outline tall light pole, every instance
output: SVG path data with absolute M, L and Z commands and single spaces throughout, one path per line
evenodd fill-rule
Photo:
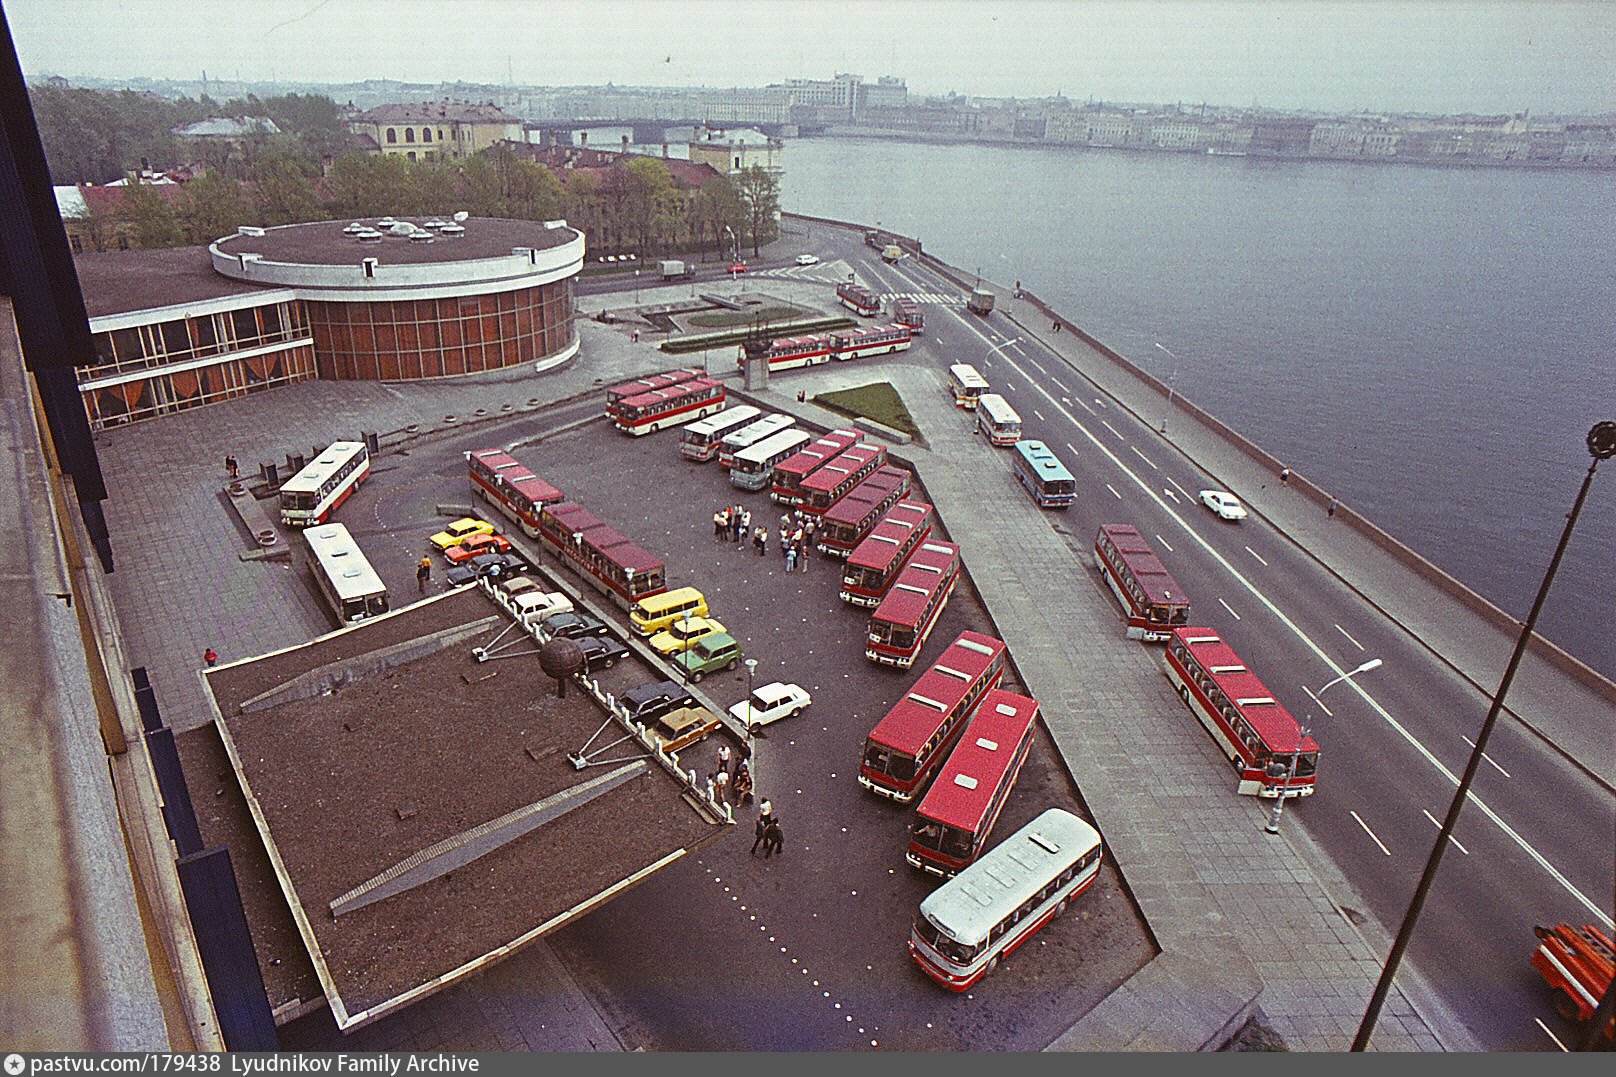
M 1168 427 L 1168 418 L 1171 408 L 1177 369 L 1179 364 L 1179 357 L 1164 345 L 1159 342 L 1153 342 L 1154 346 L 1168 355 L 1173 361 L 1168 381 L 1168 390 L 1166 402 L 1160 428 L 1160 432 L 1165 435 Z
M 744 660 L 747 670 L 747 688 L 746 699 L 747 709 L 742 712 L 748 714 L 745 731 L 747 754 L 748 758 L 752 758 L 753 750 L 753 723 L 750 718 L 750 711 L 753 687 L 753 676 L 758 660 L 750 657 Z M 757 764 L 753 760 L 754 782 L 756 781 Z
M 1284 777 L 1285 783 L 1276 799 L 1271 816 L 1264 829 L 1268 834 L 1279 834 L 1278 825 L 1283 812 L 1283 807 L 1295 773 L 1297 760 L 1301 753 L 1303 743 L 1312 731 L 1306 726 L 1300 728 L 1297 749 L 1291 755 L 1288 768 L 1273 768 L 1270 772 L 1271 777 Z M 1348 679 L 1360 673 L 1375 669 L 1382 665 L 1382 659 L 1376 658 L 1367 661 L 1348 673 L 1344 673 L 1323 685 L 1313 696 L 1315 700 L 1328 688 L 1335 684 Z
M 1527 619 L 1523 625 L 1513 652 L 1474 745 L 1473 750 L 1406 913 L 1351 1047 L 1355 1053 L 1366 1050 L 1377 1020 L 1441 860 L 1484 754 L 1492 729 L 1501 710 L 1505 696 L 1529 641 L 1553 579 L 1583 505 L 1598 463 L 1616 454 L 1616 421 L 1600 421 L 1590 430 L 1585 443 L 1593 458 Z M 1597 1035 L 1606 1018 L 1602 1017 L 1591 1028 L 1591 1034 Z

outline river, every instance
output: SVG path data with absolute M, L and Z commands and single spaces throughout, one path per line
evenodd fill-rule
M 1149 370 L 1519 619 L 1525 619 L 1590 461 L 1584 439 L 1593 423 L 1616 418 L 1616 180 L 1611 172 L 1463 169 L 816 137 L 786 142 L 781 200 L 784 210 L 880 225 L 921 239 L 928 253 L 1004 285 L 1019 282 L 1097 338 Z M 1597 626 L 1616 610 L 1616 464 L 1598 474 L 1539 623 L 1539 631 L 1608 676 L 1616 675 L 1616 635 Z

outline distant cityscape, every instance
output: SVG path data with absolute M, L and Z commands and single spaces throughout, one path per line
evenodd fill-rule
M 702 88 L 593 86 L 555 87 L 372 80 L 351 84 L 267 83 L 202 78 L 188 81 L 158 80 L 50 79 L 58 84 L 153 93 L 165 97 L 210 97 L 217 101 L 254 94 L 321 93 L 357 111 L 381 105 L 439 100 L 493 105 L 531 128 L 527 141 L 572 144 L 571 131 L 593 125 L 632 126 L 637 145 L 667 141 L 658 129 L 678 126 L 753 127 L 774 138 L 842 136 L 1043 145 L 1259 157 L 1492 166 L 1616 167 L 1616 112 L 1583 115 L 1354 113 L 1338 114 L 1248 106 L 1075 101 L 1062 96 L 1035 98 L 911 95 L 903 78 L 884 75 L 871 82 L 856 74 L 838 74 L 829 79 L 794 78 L 761 87 Z

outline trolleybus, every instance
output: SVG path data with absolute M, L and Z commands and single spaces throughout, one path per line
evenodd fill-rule
M 697 378 L 627 398 L 618 406 L 618 415 L 613 421 L 617 429 L 632 436 L 639 436 L 704 417 L 725 408 L 725 390 L 722 383 L 708 378 Z
M 947 877 L 965 868 L 983 852 L 988 838 L 1028 752 L 1039 711 L 1037 702 L 998 687 L 987 693 L 917 808 L 906 855 L 906 862 L 929 873 Z
M 728 469 L 732 467 L 739 452 L 791 427 L 795 420 L 793 416 L 783 413 L 769 413 L 757 418 L 720 439 L 718 458 L 721 467 Z
M 987 393 L 980 396 L 976 418 L 977 430 L 996 446 L 1007 446 L 1015 444 L 1020 439 L 1021 427 L 1021 417 L 1001 394 Z
M 963 632 L 930 669 L 923 674 L 869 733 L 857 777 L 861 787 L 900 803 L 909 803 L 922 791 L 939 762 L 947 757 L 986 692 L 998 686 L 1004 669 L 1005 646 L 1001 641 L 970 631 Z
M 623 536 L 576 503 L 564 501 L 545 507 L 540 516 L 541 540 L 593 587 L 625 610 L 641 599 L 659 594 L 667 589 L 663 562 Z
M 906 669 L 912 665 L 941 614 L 957 581 L 959 570 L 959 548 L 954 543 L 929 541 L 921 544 L 871 616 L 867 630 L 866 657 L 880 664 Z
M 882 312 L 881 300 L 870 290 L 856 283 L 844 282 L 837 286 L 836 293 L 839 303 L 857 315 L 864 317 L 879 317 Z
M 700 462 L 707 462 L 718 457 L 722 438 L 757 418 L 761 413 L 757 407 L 747 404 L 732 405 L 715 414 L 695 421 L 684 426 L 681 432 L 679 451 L 684 458 Z
M 729 472 L 729 481 L 735 487 L 750 491 L 758 491 L 768 487 L 775 467 L 798 451 L 808 441 L 809 435 L 806 431 L 790 428 L 779 432 L 737 453 Z
M 908 328 L 913 335 L 921 335 L 923 331 L 923 314 L 919 303 L 909 297 L 897 297 L 894 301 L 894 322 Z
M 1101 524 L 1096 534 L 1094 550 L 1096 566 L 1122 605 L 1125 616 L 1127 638 L 1153 642 L 1165 642 L 1173 628 L 1188 624 L 1189 604 L 1181 588 L 1135 528 L 1124 524 Z
M 844 560 L 873 528 L 887 510 L 910 492 L 911 476 L 907 470 L 888 464 L 877 469 L 822 515 L 816 534 L 816 547 L 822 554 Z
M 1319 747 L 1311 736 L 1303 736 L 1300 726 L 1211 628 L 1180 627 L 1170 631 L 1164 663 L 1165 675 L 1235 768 L 1238 793 L 1270 798 L 1308 796 L 1314 792 Z
M 805 514 L 820 516 L 867 476 L 886 463 L 888 450 L 884 446 L 859 443 L 846 450 L 803 481 L 797 505 Z
M 1041 508 L 1067 509 L 1075 500 L 1075 480 L 1047 446 L 1040 440 L 1020 440 L 1013 447 L 1012 468 L 1016 478 Z
M 931 505 L 923 502 L 904 500 L 893 506 L 869 534 L 850 554 L 844 567 L 840 596 L 842 600 L 856 606 L 873 609 L 880 602 L 916 547 L 929 536 L 932 523 Z
M 343 524 L 329 523 L 310 526 L 303 532 L 308 552 L 312 575 L 321 594 L 343 623 L 353 623 L 388 611 L 387 589 Z
M 531 538 L 539 535 L 539 516 L 544 506 L 562 501 L 562 493 L 501 449 L 467 451 L 469 478 L 472 492 L 495 507 L 514 522 Z
M 770 494 L 771 500 L 790 506 L 796 504 L 802 480 L 857 442 L 861 434 L 853 428 L 838 428 L 822 436 L 776 467 L 771 483 Z
M 1088 823 L 1059 808 L 1050 808 L 921 901 L 907 945 L 910 954 L 928 976 L 950 991 L 961 992 L 998 967 L 1004 959 L 1092 884 L 1101 866 L 1104 851 L 1100 836 Z
M 985 378 L 970 364 L 956 364 L 949 367 L 948 387 L 954 398 L 957 407 L 975 409 L 980 396 L 989 391 L 989 385 Z
M 651 391 L 702 377 L 704 372 L 698 368 L 678 368 L 644 376 L 607 388 L 605 417 L 614 421 L 619 418 L 620 408 L 624 401 Z
M 333 511 L 369 476 L 369 454 L 363 442 L 334 441 L 279 488 L 279 507 L 283 524 L 293 527 L 304 527 L 325 522 Z

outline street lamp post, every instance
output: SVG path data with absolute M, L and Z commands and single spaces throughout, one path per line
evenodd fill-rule
M 1154 346 L 1166 353 L 1173 361 L 1168 380 L 1168 390 L 1166 402 L 1160 428 L 1160 432 L 1165 435 L 1168 427 L 1168 418 L 1171 408 L 1179 358 L 1169 349 L 1159 342 L 1153 342 Z
M 1283 812 L 1284 803 L 1294 777 L 1297 759 L 1301 753 L 1301 745 L 1310 734 L 1311 730 L 1305 726 L 1300 729 L 1297 750 L 1292 753 L 1289 768 L 1270 767 L 1270 776 L 1275 778 L 1284 777 L 1285 783 L 1276 799 L 1272 814 L 1264 829 L 1268 834 L 1279 834 L 1278 825 Z M 1360 673 L 1375 669 L 1382 665 L 1382 659 L 1376 658 L 1365 662 L 1355 669 L 1339 676 L 1328 682 L 1312 695 L 1317 699 L 1327 689 L 1335 684 L 1348 679 Z
M 747 686 L 746 699 L 747 709 L 742 712 L 748 714 L 745 731 L 747 754 L 748 758 L 752 758 L 753 740 L 753 723 L 750 718 L 750 710 L 753 686 L 753 675 L 759 660 L 747 657 L 744 661 L 747 668 Z M 753 765 L 755 782 L 757 768 L 754 761 Z

